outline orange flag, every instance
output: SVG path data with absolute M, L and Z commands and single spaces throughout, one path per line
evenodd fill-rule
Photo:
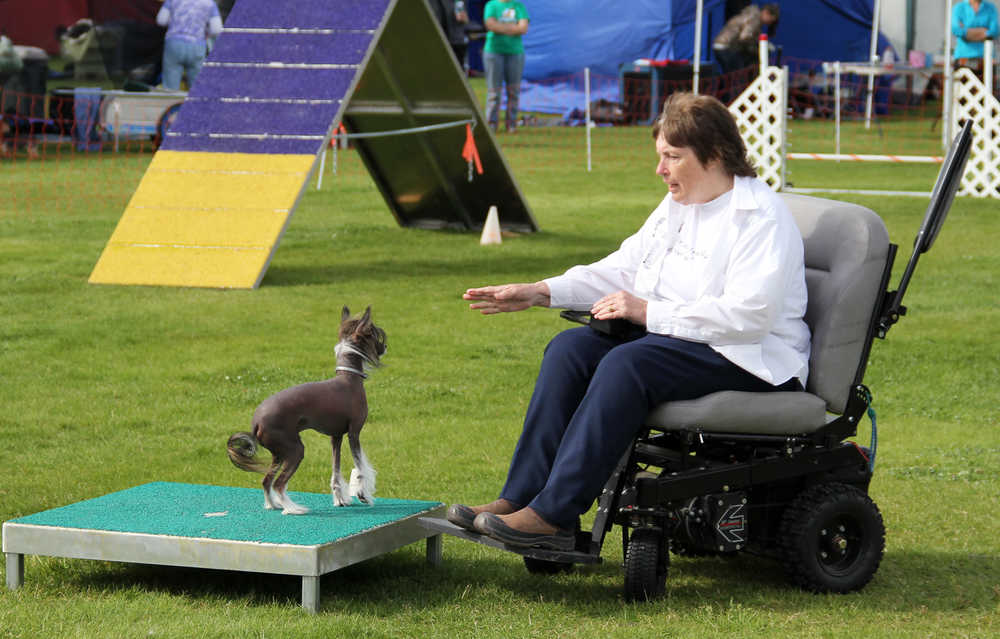
M 470 164 L 474 163 L 478 174 L 483 174 L 483 170 L 477 148 L 476 147 L 470 124 L 466 123 L 466 140 L 461 155 Z M 470 181 L 471 179 L 471 171 L 470 173 Z

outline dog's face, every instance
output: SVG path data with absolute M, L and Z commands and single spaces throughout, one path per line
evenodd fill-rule
M 339 340 L 350 344 L 362 352 L 372 365 L 378 366 L 381 358 L 386 351 L 386 332 L 371 321 L 371 307 L 369 306 L 361 318 L 351 318 L 349 309 L 345 306 L 342 312 L 341 324 L 339 332 Z

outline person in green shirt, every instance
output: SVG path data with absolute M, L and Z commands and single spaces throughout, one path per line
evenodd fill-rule
M 505 119 L 507 132 L 513 132 L 516 127 L 521 78 L 523 71 L 525 57 L 522 36 L 527 32 L 530 18 L 523 4 L 517 0 L 490 0 L 484 7 L 484 24 L 487 30 L 487 34 L 483 52 L 483 58 L 488 88 L 486 109 L 488 123 L 495 132 L 498 128 L 499 120 L 500 91 L 506 85 L 507 105 Z

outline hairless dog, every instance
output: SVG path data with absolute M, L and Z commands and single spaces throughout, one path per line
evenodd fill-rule
M 265 474 L 263 482 L 266 509 L 282 509 L 283 514 L 305 514 L 309 509 L 294 502 L 287 494 L 287 485 L 304 457 L 304 448 L 300 435 L 301 430 L 312 429 L 331 437 L 332 447 L 331 493 L 335 506 L 349 505 L 353 495 L 368 506 L 374 503 L 375 473 L 360 444 L 359 436 L 368 415 L 368 406 L 363 382 L 369 368 L 381 366 L 380 360 L 386 350 L 386 333 L 371 321 L 371 307 L 359 318 L 352 318 L 346 305 L 343 309 L 338 343 L 335 348 L 337 366 L 334 377 L 324 381 L 306 383 L 282 390 L 261 402 L 254 412 L 251 432 L 238 432 L 230 437 L 227 446 L 229 458 L 240 469 Z M 340 468 L 342 437 L 346 432 L 354 464 L 347 494 Z M 271 452 L 272 460 L 269 465 L 255 458 L 259 444 Z

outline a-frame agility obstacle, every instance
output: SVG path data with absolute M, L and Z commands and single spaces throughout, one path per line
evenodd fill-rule
M 90 276 L 90 283 L 254 289 L 260 284 L 282 235 L 331 135 L 343 124 L 398 223 L 403 226 L 481 229 L 490 205 L 499 205 L 503 227 L 521 231 L 538 230 L 534 219 L 425 0 L 237 0 L 216 45 L 131 200 Z M 483 171 L 474 173 L 462 151 L 472 135 Z

